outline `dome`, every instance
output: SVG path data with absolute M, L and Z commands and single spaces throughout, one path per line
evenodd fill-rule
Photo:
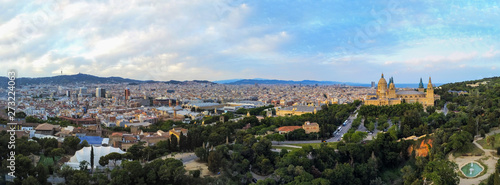
M 377 90 L 377 95 L 380 97 L 385 97 L 387 90 L 388 85 L 387 84 L 386 79 L 385 81 L 384 76 L 382 73 L 381 78 L 378 83 Z

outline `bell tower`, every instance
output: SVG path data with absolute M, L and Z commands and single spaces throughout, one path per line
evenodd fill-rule
M 427 87 L 427 93 L 426 97 L 427 101 L 427 106 L 434 106 L 434 91 L 433 86 L 431 81 L 431 77 L 429 77 L 429 81 Z

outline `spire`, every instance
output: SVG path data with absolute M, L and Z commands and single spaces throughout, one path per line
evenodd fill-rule
M 384 74 L 382 72 L 381 78 L 384 78 Z
M 420 79 L 419 87 L 417 88 L 424 88 L 422 78 L 420 78 Z
M 427 88 L 430 89 L 432 89 L 433 88 L 431 80 L 431 77 L 429 77 L 429 80 Z

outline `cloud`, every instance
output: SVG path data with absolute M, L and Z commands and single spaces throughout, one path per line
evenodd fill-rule
M 334 2 L 326 1 L 311 3 L 304 1 L 188 0 L 182 1 L 136 1 L 130 2 L 110 1 L 69 1 L 65 0 L 41 1 L 1 1 L 2 7 L 7 7 L 0 16 L 0 67 L 4 69 L 18 69 L 21 76 L 50 76 L 60 74 L 61 69 L 66 74 L 82 72 L 102 76 L 117 76 L 147 80 L 190 80 L 194 79 L 215 80 L 234 78 L 268 78 L 301 80 L 305 79 L 368 82 L 383 72 L 401 75 L 400 82 L 411 81 L 425 71 L 437 79 L 461 79 L 465 75 L 446 72 L 463 66 L 470 69 L 468 77 L 479 74 L 486 74 L 497 66 L 500 31 L 495 23 L 500 21 L 496 2 L 482 1 L 471 3 L 464 1 L 416 1 L 404 2 L 385 0 L 361 2 L 343 0 Z M 364 38 L 359 37 L 358 33 L 364 33 Z

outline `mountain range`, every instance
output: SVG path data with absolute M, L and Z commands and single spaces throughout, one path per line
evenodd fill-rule
M 26 85 L 47 84 L 62 85 L 72 83 L 89 83 L 87 84 L 96 83 L 100 83 L 102 84 L 107 83 L 111 84 L 122 83 L 136 84 L 143 83 L 161 83 L 176 84 L 199 83 L 213 83 L 213 82 L 201 80 L 185 81 L 178 81 L 174 80 L 166 81 L 158 81 L 148 80 L 144 81 L 125 78 L 119 77 L 100 77 L 87 74 L 78 73 L 73 75 L 61 75 L 50 77 L 37 77 L 33 78 L 25 77 L 21 77 L 16 79 L 16 85 Z M 7 84 L 9 80 L 7 77 L 0 77 L 0 84 Z
M 287 80 L 265 79 L 260 78 L 256 78 L 254 79 L 232 79 L 226 80 L 214 81 L 212 82 L 220 84 L 237 85 L 242 85 L 265 84 L 275 84 L 277 85 L 282 84 L 286 84 L 291 85 L 289 84 L 304 85 L 345 85 L 363 87 L 371 87 L 371 83 L 359 83 L 347 82 L 329 81 L 325 81 L 305 80 L 299 81 Z M 413 84 L 409 83 L 405 84 L 396 84 L 396 87 L 403 88 L 418 88 L 418 83 Z M 433 84 L 437 86 L 442 85 L 440 84 Z
M 72 75 L 61 75 L 50 77 L 37 77 L 33 78 L 25 77 L 16 78 L 16 85 L 28 85 L 47 84 L 62 85 L 72 83 L 84 84 L 110 83 L 110 84 L 123 83 L 135 84 L 146 83 L 156 83 L 179 84 L 202 83 L 212 84 L 217 83 L 217 84 L 238 85 L 270 84 L 277 85 L 344 85 L 365 87 L 369 87 L 372 85 L 368 83 L 355 83 L 349 82 L 327 81 L 304 80 L 300 81 L 269 79 L 258 78 L 250 79 L 233 79 L 214 81 L 212 82 L 205 80 L 180 81 L 172 80 L 168 81 L 140 80 L 118 77 L 102 77 L 86 74 L 79 73 Z M 417 88 L 418 84 L 396 84 L 397 87 L 402 87 Z M 0 84 L 7 84 L 9 78 L 5 77 L 0 77 Z M 433 84 L 438 86 L 442 84 Z

